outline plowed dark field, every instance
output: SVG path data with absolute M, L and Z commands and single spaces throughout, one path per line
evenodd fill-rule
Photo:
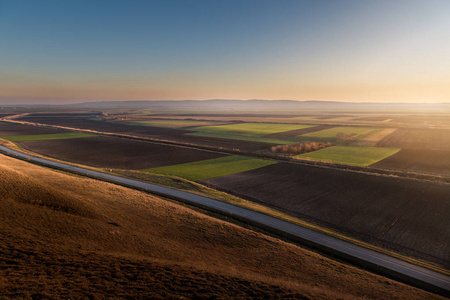
M 30 115 L 20 118 L 20 120 L 45 124 L 71 127 L 83 129 L 87 129 L 105 132 L 117 133 L 165 140 L 177 142 L 188 143 L 193 145 L 229 149 L 237 149 L 247 151 L 256 151 L 270 148 L 272 144 L 257 142 L 245 141 L 208 137 L 193 136 L 185 135 L 185 133 L 192 133 L 190 131 L 178 129 L 128 125 L 108 122 L 92 119 L 92 115 L 65 114 L 63 115 Z
M 285 163 L 279 163 L 251 171 L 210 179 L 207 183 L 220 189 L 260 202 L 288 213 L 320 224 L 357 237 L 363 240 L 417 257 L 426 259 L 450 267 L 450 225 L 450 185 L 426 182 L 390 177 L 385 177 L 352 172 Z
M 0 122 L 0 136 L 7 136 L 26 135 L 51 134 L 64 132 L 66 131 L 56 129 L 41 127 L 31 126 L 5 122 Z
M 386 169 L 401 170 L 411 172 L 427 173 L 448 176 L 450 176 L 450 150 L 426 150 L 406 149 L 402 149 L 397 153 L 381 161 L 371 165 L 373 167 Z
M 407 149 L 423 149 L 450 150 L 450 129 L 429 129 L 407 128 L 400 128 L 396 130 L 396 131 L 380 140 L 376 146 L 387 147 L 393 147 Z
M 33 152 L 68 161 L 87 165 L 97 167 L 124 169 L 143 169 L 190 162 L 216 158 L 225 156 L 221 154 L 205 151 L 152 143 L 146 142 L 134 141 L 121 138 L 105 137 L 91 137 L 85 138 L 58 140 L 27 141 L 20 143 Z

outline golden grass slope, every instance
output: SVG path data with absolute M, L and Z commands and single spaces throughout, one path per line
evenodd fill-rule
M 47 299 L 71 298 L 75 299 L 136 298 L 195 298 L 204 299 L 215 297 L 219 299 L 236 298 L 264 298 L 269 299 L 285 297 L 303 299 L 357 298 L 392 299 L 439 299 L 440 297 L 332 260 L 302 248 L 233 224 L 210 217 L 189 208 L 140 192 L 111 184 L 59 172 L 0 155 L 0 298 Z

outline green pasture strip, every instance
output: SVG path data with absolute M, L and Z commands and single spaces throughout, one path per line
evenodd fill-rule
M 358 135 L 356 139 L 360 139 L 363 136 L 385 129 L 386 128 L 362 127 L 352 127 L 338 126 L 340 127 L 335 127 L 305 134 L 302 135 L 295 138 L 293 138 L 300 141 L 305 140 L 325 142 L 332 142 L 336 140 L 336 135 L 339 133 L 347 134 L 348 135 L 354 133 Z
M 260 123 L 242 123 L 240 124 L 222 125 L 214 126 L 198 127 L 190 129 L 195 132 L 214 133 L 241 136 L 257 137 L 261 137 L 268 134 L 277 133 L 293 130 L 307 128 L 315 125 L 282 124 Z
M 178 128 L 190 126 L 199 126 L 211 124 L 215 124 L 218 122 L 211 121 L 191 120 L 167 119 L 163 119 L 161 120 L 155 120 L 137 121 L 131 122 L 125 121 L 120 123 L 129 125 L 146 126 L 154 127 L 173 128 Z
M 10 136 L 0 137 L 0 138 L 14 142 L 26 141 L 47 140 L 68 139 L 78 138 L 91 137 L 97 136 L 96 135 L 84 133 L 59 133 L 55 134 L 51 134 L 31 135 L 26 135 Z
M 268 160 L 241 156 L 227 156 L 214 159 L 200 161 L 163 167 L 154 168 L 142 170 L 142 171 L 159 174 L 177 176 L 194 181 L 198 181 L 216 177 L 238 173 L 255 169 L 270 165 L 276 163 L 276 162 Z
M 190 135 L 231 139 L 261 142 L 276 144 L 288 144 L 293 142 L 274 138 L 266 138 L 263 136 L 270 134 L 311 127 L 316 125 L 283 124 L 259 123 L 243 123 L 241 124 L 222 125 L 198 127 L 188 129 L 193 132 Z
M 216 133 L 199 132 L 196 132 L 192 133 L 188 133 L 185 135 L 192 135 L 206 137 L 222 138 L 225 139 L 240 140 L 244 141 L 261 142 L 271 144 L 291 144 L 296 142 L 294 141 L 277 139 L 273 138 L 256 137 L 246 136 L 241 136 L 229 134 L 222 134 L 218 132 Z
M 331 162 L 351 165 L 362 166 L 367 166 L 373 164 L 390 156 L 396 153 L 401 149 L 397 148 L 368 147 L 337 146 L 332 146 L 324 149 L 295 156 L 295 157 L 321 161 Z

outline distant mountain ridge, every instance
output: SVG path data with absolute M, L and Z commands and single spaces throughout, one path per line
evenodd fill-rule
M 102 109 L 109 108 L 146 109 L 176 109 L 225 110 L 301 110 L 305 109 L 332 110 L 433 110 L 450 110 L 450 103 L 380 103 L 370 102 L 362 103 L 310 100 L 306 101 L 290 100 L 265 100 L 257 99 L 245 100 L 211 99 L 209 100 L 160 100 L 150 101 L 146 100 L 138 101 L 112 101 L 88 102 L 65 105 L 69 107 Z

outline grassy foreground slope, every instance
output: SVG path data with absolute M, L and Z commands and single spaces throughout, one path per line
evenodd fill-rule
M 49 298 L 97 299 L 112 298 L 212 298 L 264 298 L 269 299 L 285 297 L 303 299 L 355 298 L 440 299 L 440 297 L 340 263 L 283 241 L 210 217 L 188 208 L 147 194 L 118 186 L 47 169 L 0 155 L 0 294 L 0 298 L 44 299 Z

